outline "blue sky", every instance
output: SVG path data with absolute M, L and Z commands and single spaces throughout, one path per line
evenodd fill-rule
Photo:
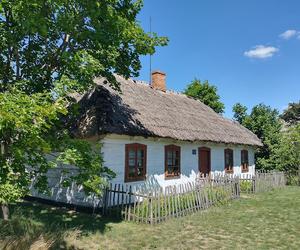
M 189 82 L 195 78 L 206 80 L 217 86 L 219 94 L 226 107 L 225 116 L 231 118 L 233 104 L 240 101 L 250 109 L 255 105 L 262 102 L 282 111 L 289 102 L 300 100 L 300 1 L 296 0 L 277 1 L 273 0 L 188 0 L 184 1 L 166 0 L 144 0 L 144 6 L 138 18 L 145 30 L 149 31 L 149 17 L 152 17 L 152 31 L 169 37 L 170 41 L 168 46 L 159 48 L 152 58 L 152 69 L 158 69 L 167 73 L 167 88 L 181 92 Z M 149 81 L 149 57 L 141 57 L 143 67 L 139 79 Z

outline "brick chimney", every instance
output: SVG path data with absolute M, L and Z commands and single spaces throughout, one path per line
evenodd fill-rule
M 166 77 L 166 74 L 160 71 L 153 71 L 152 74 L 152 81 L 151 85 L 153 89 L 161 90 L 161 91 L 165 92 L 166 90 L 166 85 L 165 81 Z

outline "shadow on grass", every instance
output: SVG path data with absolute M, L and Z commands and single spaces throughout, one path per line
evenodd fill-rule
M 65 237 L 71 237 L 76 238 L 98 232 L 103 233 L 110 230 L 111 226 L 108 223 L 118 223 L 122 221 L 120 216 L 103 217 L 98 214 L 90 214 L 55 206 L 43 204 L 36 202 L 25 201 L 10 205 L 10 209 L 11 217 L 9 221 L 3 221 L 0 217 L 0 249 L 35 249 L 31 246 L 38 245 L 42 245 L 44 249 L 76 249 L 74 248 L 67 248 L 65 240 Z
M 12 216 L 17 216 L 19 215 L 25 218 L 29 219 L 43 227 L 45 227 L 50 231 L 57 232 L 57 230 L 67 230 L 71 229 L 76 228 L 80 229 L 82 233 L 92 233 L 97 231 L 103 233 L 110 228 L 109 223 L 118 223 L 123 220 L 118 216 L 103 217 L 99 214 L 92 214 L 80 212 L 61 207 L 53 206 L 39 203 L 35 202 L 24 201 L 19 203 L 11 205 L 10 210 Z

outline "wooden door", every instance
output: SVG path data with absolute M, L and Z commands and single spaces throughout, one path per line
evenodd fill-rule
M 211 153 L 210 148 L 204 147 L 202 147 L 198 149 L 198 154 L 199 160 L 198 158 L 199 164 L 199 171 L 204 174 L 209 174 L 211 170 Z

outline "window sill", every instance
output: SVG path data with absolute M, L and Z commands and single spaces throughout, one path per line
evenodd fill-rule
M 181 175 L 175 176 L 166 176 L 165 174 L 165 180 L 176 179 L 180 179 L 181 177 Z
M 146 177 L 141 177 L 143 178 L 128 179 L 125 179 L 124 181 L 125 183 L 134 182 L 145 181 L 146 179 Z

